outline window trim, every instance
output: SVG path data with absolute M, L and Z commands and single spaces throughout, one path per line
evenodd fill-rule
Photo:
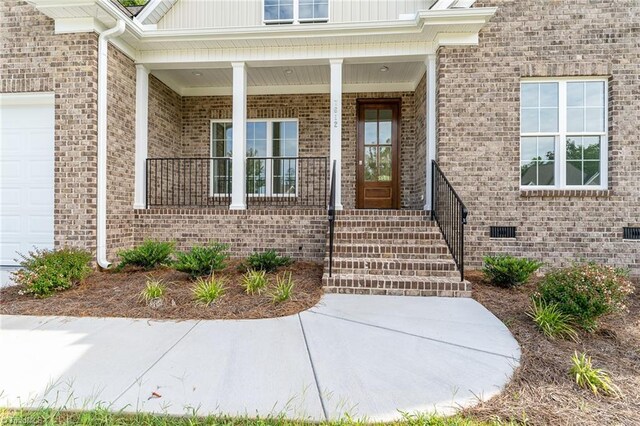
M 266 123 L 267 145 L 266 147 L 267 151 L 266 158 L 273 157 L 273 123 L 288 122 L 296 122 L 296 151 L 294 157 L 299 158 L 300 142 L 299 118 L 261 118 L 259 119 L 247 119 L 245 123 L 254 122 L 261 122 Z M 265 171 L 266 179 L 265 194 L 248 194 L 253 197 L 297 197 L 299 189 L 299 166 L 297 165 L 296 169 L 295 186 L 296 190 L 295 194 L 272 194 L 272 184 L 273 174 L 271 166 L 271 162 L 267 162 Z M 215 157 L 214 153 L 213 132 L 214 123 L 223 123 L 232 124 L 232 119 L 210 119 L 210 138 L 209 142 L 210 148 L 209 152 L 211 157 Z M 214 187 L 213 182 L 214 176 L 210 175 L 210 195 L 227 195 L 225 194 L 212 193 Z M 250 157 L 246 157 L 246 139 L 245 142 L 245 160 Z M 227 158 L 233 159 L 233 156 Z M 291 158 L 291 156 L 287 156 L 286 158 Z M 259 159 L 264 157 L 255 157 Z
M 297 25 L 301 24 L 314 23 L 327 23 L 330 21 L 331 11 L 331 0 L 327 0 L 327 17 L 318 19 L 309 18 L 299 19 L 299 10 L 300 4 L 299 0 L 293 0 L 293 19 L 273 19 L 267 20 L 265 14 L 265 4 L 264 0 L 262 0 L 262 24 L 265 25 L 290 24 Z
M 609 118 L 608 101 L 609 95 L 608 78 L 599 76 L 590 76 L 586 77 L 556 77 L 520 78 L 519 96 L 520 94 L 518 113 L 520 118 L 519 123 L 519 145 L 518 158 L 519 170 L 522 163 L 521 152 L 522 137 L 554 137 L 556 149 L 554 163 L 555 185 L 522 185 L 522 178 L 519 173 L 519 184 L 520 190 L 574 190 L 578 191 L 599 190 L 608 190 L 608 142 Z M 602 132 L 589 131 L 581 132 L 567 132 L 567 82 L 602 82 L 604 86 L 604 127 Z M 522 120 L 522 105 L 521 101 L 522 91 L 522 85 L 529 83 L 558 83 L 558 132 L 522 132 L 521 128 Z M 601 168 L 600 185 L 566 185 L 566 140 L 568 136 L 599 136 L 601 141 L 600 152 L 600 159 Z

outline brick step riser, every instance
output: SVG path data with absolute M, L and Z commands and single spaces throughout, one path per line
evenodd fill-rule
M 405 256 L 409 257 L 414 256 L 429 255 L 433 254 L 450 256 L 449 251 L 445 243 L 443 241 L 441 244 L 435 243 L 431 243 L 427 245 L 399 246 L 395 245 L 390 246 L 386 245 L 366 245 L 344 244 L 334 244 L 334 255 L 339 254 L 345 254 L 363 257 L 376 256 Z M 327 242 L 326 248 L 328 255 L 329 249 L 329 245 Z
M 453 260 L 448 253 L 443 253 L 413 254 L 375 254 L 367 253 L 369 254 L 357 253 L 336 253 L 335 251 L 333 257 L 334 261 L 339 260 L 353 260 L 366 258 L 373 262 L 378 262 L 382 261 L 389 262 L 407 262 L 411 263 L 420 262 L 440 262 Z M 328 256 L 326 256 L 325 263 L 328 258 Z
M 389 278 L 399 277 L 404 278 L 428 279 L 429 278 L 447 278 L 454 279 L 459 276 L 459 272 L 455 271 L 427 270 L 420 271 L 400 270 L 367 269 L 338 268 L 334 266 L 331 273 L 334 275 L 352 275 L 375 276 L 383 276 Z M 328 271 L 328 266 L 325 270 Z
M 412 220 L 404 221 L 383 221 L 375 220 L 371 221 L 349 220 L 337 220 L 334 224 L 336 228 L 344 227 L 371 228 L 378 228 L 395 227 L 423 229 L 438 229 L 437 225 L 433 222 L 429 221 L 416 221 Z
M 471 291 L 470 285 L 455 281 L 448 282 L 434 281 L 394 282 L 390 280 L 381 281 L 374 278 L 356 283 L 349 279 L 339 279 L 326 277 L 322 279 L 325 292 L 334 293 L 359 294 L 388 295 L 427 296 L 456 297 L 471 297 Z
M 415 233 L 381 232 L 374 233 L 370 232 L 364 233 L 342 232 L 338 232 L 334 234 L 334 241 L 351 241 L 355 242 L 368 243 L 372 240 L 384 240 L 400 242 L 408 244 L 426 240 L 437 241 L 443 241 L 442 237 L 440 233 L 430 232 Z
M 456 271 L 456 267 L 454 261 L 423 261 L 419 262 L 407 260 L 406 261 L 398 260 L 369 260 L 342 258 L 333 258 L 333 268 L 365 270 L 379 270 L 392 272 L 395 271 Z M 329 265 L 328 259 L 325 259 L 324 265 L 327 269 Z

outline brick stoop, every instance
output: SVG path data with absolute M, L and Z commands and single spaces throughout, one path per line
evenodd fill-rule
M 428 213 L 423 211 L 389 210 L 345 210 L 337 213 L 334 235 L 334 248 L 332 278 L 328 276 L 329 256 L 329 244 L 328 239 L 324 266 L 323 285 L 326 292 L 339 293 L 458 297 L 471 297 L 471 284 L 467 281 L 461 281 L 459 272 L 438 227 L 430 218 Z

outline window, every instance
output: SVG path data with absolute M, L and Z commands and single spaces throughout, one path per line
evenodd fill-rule
M 323 22 L 328 21 L 329 15 L 329 0 L 264 0 L 263 19 L 266 24 L 281 24 L 300 23 Z
M 286 120 L 248 120 L 246 131 L 246 157 L 254 160 L 247 161 L 247 193 L 258 195 L 295 195 L 297 191 L 298 120 L 288 119 Z M 216 159 L 216 157 L 232 158 L 232 143 L 233 135 L 231 122 L 225 121 L 211 121 L 211 152 L 213 159 L 211 179 L 212 192 L 224 193 L 225 184 L 230 189 L 231 181 L 231 169 L 230 162 Z
M 607 184 L 606 81 L 602 79 L 563 79 L 559 80 L 526 80 L 521 83 L 521 129 L 520 152 L 521 187 L 532 188 L 592 188 L 605 189 Z

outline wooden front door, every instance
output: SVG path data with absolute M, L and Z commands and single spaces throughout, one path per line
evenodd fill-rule
M 357 177 L 356 181 L 357 189 L 357 208 L 370 209 L 399 209 L 400 193 L 399 166 L 400 104 L 400 99 L 379 99 L 375 100 L 358 100 L 357 117 Z

